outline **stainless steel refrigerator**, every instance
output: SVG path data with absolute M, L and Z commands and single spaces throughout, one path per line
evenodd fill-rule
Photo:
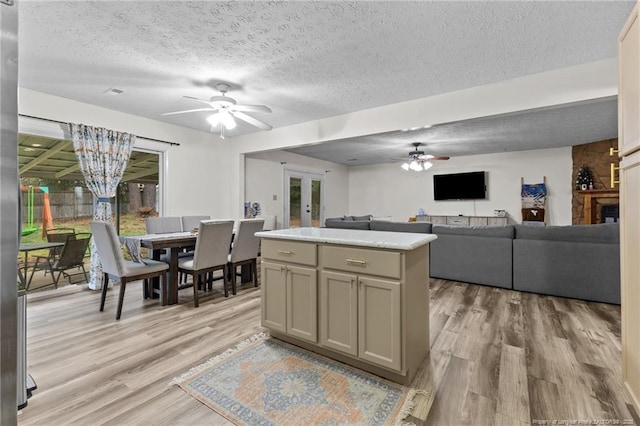
M 18 327 L 17 316 L 17 260 L 20 229 L 18 208 L 19 204 L 17 130 L 18 123 L 17 104 L 18 66 L 18 10 L 17 0 L 0 0 L 0 57 L 1 61 L 0 76 L 0 425 L 13 425 L 17 423 L 17 390 L 16 386 L 17 370 L 17 331 Z

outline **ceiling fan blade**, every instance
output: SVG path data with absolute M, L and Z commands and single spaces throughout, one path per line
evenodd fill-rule
M 251 112 L 260 112 L 271 113 L 272 111 L 270 108 L 264 105 L 236 105 L 230 108 L 230 109 L 234 111 Z
M 210 101 L 205 100 L 190 96 L 186 96 L 185 94 L 184 98 L 201 102 L 206 104 L 211 105 Z
M 445 156 L 435 156 L 428 154 L 424 154 L 419 156 L 420 159 L 425 161 L 438 160 L 447 160 L 451 157 Z
M 272 128 L 273 127 L 244 113 L 239 111 L 234 110 L 232 113 L 235 117 L 248 123 L 263 130 L 271 130 Z
M 168 115 L 173 115 L 187 113 L 202 111 L 215 111 L 215 109 L 210 107 L 206 108 L 203 108 L 187 110 L 179 111 L 164 113 L 160 114 L 165 116 Z

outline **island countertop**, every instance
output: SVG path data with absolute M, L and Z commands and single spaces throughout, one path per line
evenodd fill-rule
M 412 250 L 416 248 L 427 244 L 438 237 L 433 234 L 394 232 L 365 230 L 340 229 L 330 228 L 316 228 L 306 227 L 268 231 L 263 231 L 255 233 L 256 237 L 311 242 L 359 246 L 403 250 Z

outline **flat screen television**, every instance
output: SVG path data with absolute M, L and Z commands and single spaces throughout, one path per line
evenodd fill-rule
M 474 172 L 437 175 L 433 175 L 434 191 L 434 200 L 461 200 L 486 199 L 485 171 Z

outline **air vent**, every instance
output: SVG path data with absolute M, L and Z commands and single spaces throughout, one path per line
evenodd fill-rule
M 106 91 L 102 93 L 108 94 L 114 96 L 122 94 L 124 91 L 120 89 L 116 88 L 111 88 Z

